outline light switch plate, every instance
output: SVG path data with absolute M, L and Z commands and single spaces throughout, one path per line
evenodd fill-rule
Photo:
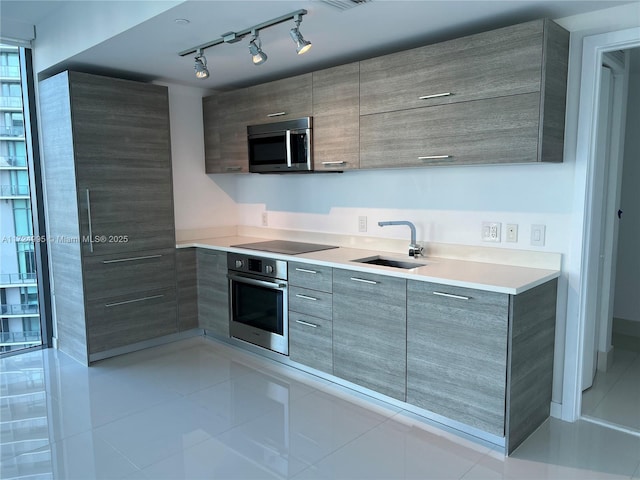
M 358 232 L 367 232 L 367 216 L 359 216 L 358 219 Z
M 544 246 L 545 242 L 546 226 L 539 224 L 533 224 L 531 227 L 531 242 L 530 242 L 532 246 Z
M 514 243 L 518 241 L 518 225 L 516 224 L 507 224 L 506 227 L 506 241 Z

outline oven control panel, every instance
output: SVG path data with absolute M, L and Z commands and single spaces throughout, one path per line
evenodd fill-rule
M 283 260 L 277 260 L 268 258 L 251 256 L 242 254 L 232 253 L 227 253 L 227 265 L 228 269 L 233 271 L 247 273 L 285 280 L 287 279 L 287 262 Z

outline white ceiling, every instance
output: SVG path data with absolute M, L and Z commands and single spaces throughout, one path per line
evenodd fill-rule
M 207 1 L 203 0 L 188 0 L 169 10 L 70 58 L 50 70 L 50 74 L 70 67 L 100 73 L 115 73 L 133 78 L 181 84 L 214 89 L 223 89 L 247 85 L 339 64 L 388 52 L 542 17 L 555 19 L 633 2 L 625 1 L 586 1 L 514 0 L 510 1 L 454 0 L 426 1 L 374 0 L 343 12 L 318 0 Z M 313 47 L 307 54 L 298 56 L 287 31 L 294 26 L 292 21 L 260 31 L 263 47 L 269 58 L 262 66 L 253 66 L 248 51 L 248 37 L 236 44 L 222 44 L 205 50 L 212 76 L 204 81 L 196 79 L 193 72 L 193 56 L 179 57 L 178 52 L 212 40 L 227 32 L 241 30 L 302 8 L 307 9 L 300 30 Z M 13 20 L 37 26 L 50 15 L 73 2 L 57 1 L 1 0 L 0 11 L 4 22 Z M 174 19 L 188 19 L 187 25 L 177 24 Z

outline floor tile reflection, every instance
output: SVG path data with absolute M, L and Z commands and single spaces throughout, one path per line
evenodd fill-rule
M 98 478 L 141 479 L 177 478 L 306 479 L 364 478 L 399 479 L 409 478 L 464 479 L 562 479 L 581 478 L 640 479 L 640 438 L 584 422 L 566 423 L 553 419 L 546 423 L 509 458 L 479 442 L 445 430 L 395 406 L 208 339 L 195 338 L 102 361 L 88 369 L 55 350 L 37 351 L 0 359 L 0 479 L 25 478 L 88 479 Z

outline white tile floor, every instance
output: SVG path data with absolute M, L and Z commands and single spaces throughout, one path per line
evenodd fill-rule
M 584 422 L 570 424 L 555 420 L 548 421 L 509 458 L 488 447 L 428 425 L 413 414 L 334 385 L 288 367 L 282 366 L 203 338 L 191 339 L 106 360 L 88 368 L 51 349 L 0 359 L 1 478 L 45 478 L 68 479 L 119 478 L 128 479 L 195 478 L 396 479 L 411 478 L 430 479 L 640 479 L 640 438 Z
M 582 400 L 582 411 L 583 415 L 606 421 L 636 431 L 640 433 L 640 352 L 636 352 L 618 349 L 614 350 L 614 361 L 610 369 L 606 372 L 597 372 L 594 382 L 591 388 L 583 393 Z

